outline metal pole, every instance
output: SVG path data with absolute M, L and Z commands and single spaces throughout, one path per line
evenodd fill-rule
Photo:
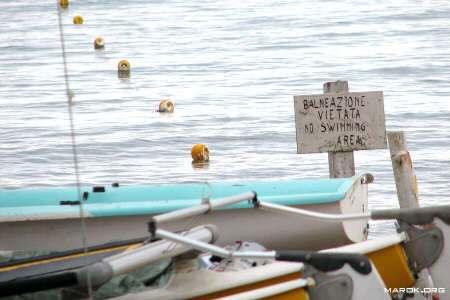
M 186 236 L 182 236 L 162 229 L 156 229 L 156 236 L 178 243 L 188 245 L 195 249 L 200 251 L 209 252 L 215 255 L 226 258 L 259 258 L 274 259 L 276 255 L 276 251 L 252 251 L 240 252 L 232 251 L 213 245 L 198 240 L 194 240 L 191 238 Z
M 189 245 L 190 247 L 201 251 L 208 252 L 208 251 L 216 255 L 223 257 L 230 257 L 231 252 L 222 248 L 206 243 L 196 240 L 194 240 L 186 236 L 182 236 L 162 229 L 157 229 L 154 236 L 158 237 L 175 242 L 178 244 Z
M 106 258 L 103 261 L 111 266 L 113 272 L 113 276 L 117 276 L 131 271 L 159 260 L 178 255 L 192 249 L 188 244 L 179 244 L 173 245 L 172 241 L 166 241 L 161 241 L 155 242 L 147 245 Z M 213 241 L 217 238 L 218 232 L 217 228 L 213 225 L 202 226 L 196 227 L 184 233 L 190 239 L 194 241 L 202 241 L 206 244 Z
M 248 201 L 253 199 L 257 196 L 255 192 L 249 192 L 230 197 L 216 199 L 212 202 L 205 203 L 200 205 L 174 211 L 168 213 L 155 216 L 152 218 L 152 222 L 159 224 L 164 222 L 171 221 L 197 215 L 203 214 L 215 209 L 222 207 L 228 206 L 234 204 L 244 201 Z

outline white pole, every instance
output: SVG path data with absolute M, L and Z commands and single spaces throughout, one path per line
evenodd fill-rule
M 197 215 L 203 214 L 208 212 L 208 211 L 238 203 L 243 201 L 247 201 L 251 200 L 256 197 L 256 192 L 247 192 L 235 196 L 224 198 L 215 199 L 214 201 L 183 209 L 176 210 L 171 212 L 155 216 L 151 220 L 157 224 L 165 222 Z
M 178 255 L 192 249 L 192 247 L 186 244 L 174 244 L 172 241 L 162 240 L 144 246 L 103 259 L 103 262 L 110 265 L 114 276 L 117 276 L 134 270 L 160 260 Z M 217 235 L 217 230 L 214 225 L 209 225 L 203 226 L 196 227 L 184 233 L 189 238 L 196 241 L 201 241 L 205 243 L 214 241 Z
M 155 233 L 155 236 L 166 239 L 181 245 L 186 245 L 194 249 L 206 252 L 210 252 L 216 255 L 223 257 L 231 257 L 231 252 L 227 250 L 217 246 L 213 245 L 197 240 L 192 239 L 188 236 L 185 236 L 161 229 L 158 228 Z
M 278 204 L 265 202 L 258 202 L 257 207 L 267 211 L 282 213 L 312 218 L 313 219 L 319 219 L 323 221 L 336 222 L 342 222 L 347 220 L 362 219 L 366 219 L 372 217 L 370 212 L 365 213 L 345 214 L 331 214 L 315 212 L 303 209 L 296 208 Z
M 185 236 L 161 229 L 157 229 L 155 235 L 162 238 L 175 242 L 179 244 L 184 244 L 189 246 L 197 250 L 205 252 L 209 252 L 215 255 L 226 258 L 256 258 L 275 259 L 276 255 L 276 251 L 248 251 L 242 252 L 229 250 L 213 245 L 204 242 L 200 240 L 195 240 L 189 237 L 190 236 Z

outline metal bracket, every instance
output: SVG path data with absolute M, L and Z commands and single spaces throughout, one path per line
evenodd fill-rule
M 404 244 L 404 248 L 410 263 L 410 266 L 416 273 L 423 269 L 432 265 L 440 256 L 444 246 L 444 239 L 442 230 L 440 228 L 436 227 L 425 229 L 418 228 L 403 221 L 398 221 L 399 227 L 396 231 L 401 232 L 406 232 L 408 239 Z
M 317 273 L 314 277 L 316 283 L 314 288 L 308 289 L 308 293 L 311 300 L 320 300 L 337 299 L 344 300 L 351 299 L 353 294 L 353 280 L 348 274 L 326 275 L 321 273 Z
M 150 235 L 152 238 L 156 236 L 155 235 L 157 227 L 156 220 L 155 222 L 154 218 L 150 218 L 150 219 L 147 223 L 148 227 L 148 231 L 150 234 Z

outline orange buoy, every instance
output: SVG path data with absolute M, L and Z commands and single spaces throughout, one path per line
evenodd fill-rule
M 75 16 L 73 19 L 73 23 L 76 24 L 83 24 L 83 18 L 80 16 Z
M 159 110 L 157 111 L 162 112 L 173 113 L 174 109 L 174 105 L 173 102 L 168 99 L 164 99 L 160 102 L 159 106 Z
M 197 144 L 193 146 L 191 151 L 191 155 L 194 161 L 209 161 L 209 154 L 210 154 L 209 150 L 207 146 L 203 144 Z
M 105 45 L 104 43 L 104 39 L 100 37 L 99 37 L 95 39 L 94 44 L 95 49 L 104 49 Z
M 129 72 L 130 70 L 130 65 L 129 61 L 125 60 L 121 60 L 118 64 L 118 71 L 121 72 Z
M 64 8 L 67 8 L 69 4 L 69 0 L 60 0 L 60 6 Z

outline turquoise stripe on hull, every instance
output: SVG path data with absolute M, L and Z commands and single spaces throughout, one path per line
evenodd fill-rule
M 92 188 L 82 187 L 82 193 L 89 192 L 88 199 L 83 202 L 85 211 L 96 217 L 145 214 L 156 214 L 196 205 L 201 202 L 202 192 L 206 197 L 212 192 L 207 184 L 171 184 L 167 185 L 106 187 L 106 192 L 92 192 Z M 213 191 L 211 199 L 227 197 L 250 191 L 256 191 L 260 200 L 288 205 L 300 205 L 326 203 L 338 201 L 342 199 L 350 188 L 359 177 L 345 179 L 324 179 L 306 180 L 241 182 L 209 183 Z M 58 189 L 0 191 L 0 216 L 13 216 L 43 214 L 55 214 L 79 211 L 77 205 L 60 205 L 60 201 L 78 201 L 77 191 L 74 187 Z M 241 203 L 231 207 L 236 208 L 250 207 L 248 203 Z

